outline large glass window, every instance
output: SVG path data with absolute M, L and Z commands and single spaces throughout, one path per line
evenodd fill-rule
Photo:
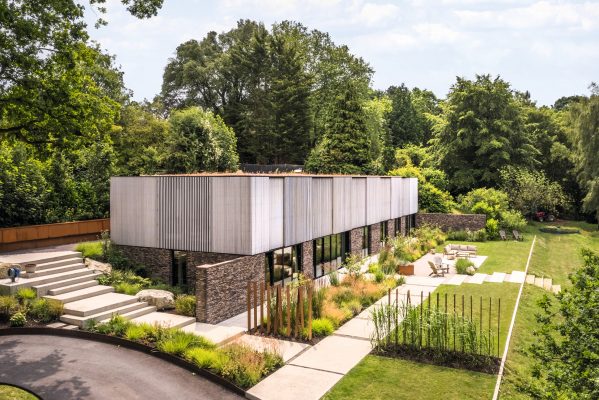
M 182 251 L 172 251 L 171 281 L 172 286 L 185 286 L 187 283 L 187 253 Z
M 380 235 L 381 239 L 381 243 L 383 243 L 387 240 L 388 236 L 387 237 L 388 227 L 388 222 L 386 221 L 384 221 L 380 223 L 380 228 L 381 232 Z
M 366 256 L 370 254 L 370 244 L 371 234 L 370 230 L 368 226 L 363 227 L 362 244 L 362 256 Z
M 394 223 L 395 227 L 394 225 L 395 236 L 401 236 L 401 218 L 395 218 Z
M 314 271 L 315 277 L 319 277 L 336 270 L 342 266 L 344 256 L 349 252 L 349 232 L 342 233 L 331 235 L 316 239 L 313 242 L 314 254 Z
M 301 257 L 302 253 L 302 249 L 301 244 L 293 246 L 277 249 L 270 252 L 266 253 L 265 266 L 265 280 L 267 284 L 274 285 L 280 284 L 284 285 L 289 283 L 294 280 L 298 279 L 302 263 Z

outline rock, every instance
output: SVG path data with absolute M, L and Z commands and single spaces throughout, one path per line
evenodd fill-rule
M 85 258 L 84 263 L 86 267 L 93 270 L 102 272 L 108 274 L 110 273 L 112 269 L 111 264 L 107 263 L 103 263 L 89 258 Z
M 147 302 L 149 305 L 156 306 L 158 310 L 172 309 L 175 308 L 175 303 L 174 294 L 168 291 L 155 289 L 146 289 L 137 293 L 136 296 L 139 301 Z
M 466 273 L 469 275 L 474 275 L 476 271 L 474 267 L 473 266 L 469 266 L 466 270 Z

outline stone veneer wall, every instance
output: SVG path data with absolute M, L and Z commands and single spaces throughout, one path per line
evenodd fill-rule
M 306 278 L 314 279 L 313 250 L 313 241 L 308 241 L 303 243 L 302 244 L 302 272 Z
M 416 227 L 424 224 L 435 225 L 445 231 L 454 230 L 463 230 L 468 229 L 473 231 L 477 230 L 484 229 L 486 224 L 486 215 L 482 214 L 454 214 L 432 213 L 418 213 L 416 216 Z
M 264 264 L 265 260 L 264 253 L 253 256 L 245 256 L 216 264 L 196 266 L 196 316 L 199 322 L 215 324 L 246 311 L 247 291 L 247 282 L 264 282 L 265 278 Z
M 350 253 L 353 255 L 361 255 L 362 253 L 363 237 L 363 228 L 355 228 L 350 231 Z
M 394 238 L 395 236 L 395 220 L 392 219 L 387 221 L 387 229 L 386 236 L 389 238 Z
M 145 266 L 149 277 L 155 279 L 159 279 L 167 283 L 170 283 L 170 277 L 172 261 L 171 251 L 167 249 L 151 248 L 119 245 L 113 244 L 113 246 L 118 250 L 128 259 L 135 263 L 140 264 Z
M 370 241 L 369 246 L 370 250 L 370 254 L 375 254 L 379 252 L 380 250 L 381 244 L 380 246 L 381 238 L 381 226 L 379 222 L 375 224 L 369 226 L 370 234 Z
M 239 255 L 227 254 L 214 253 L 202 252 L 187 252 L 187 284 L 189 288 L 193 291 L 195 291 L 196 285 L 196 267 L 201 265 L 221 263 L 222 262 L 239 258 Z

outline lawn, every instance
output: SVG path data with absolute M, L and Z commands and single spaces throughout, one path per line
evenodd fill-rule
M 374 356 L 368 356 L 335 386 L 325 399 L 436 399 L 476 399 L 491 398 L 496 380 L 495 375 L 430 365 L 397 359 Z M 482 313 L 487 317 L 488 298 L 493 297 L 492 328 L 496 330 L 497 312 L 495 299 L 500 298 L 502 304 L 500 342 L 500 354 L 502 354 L 519 286 L 511 283 L 483 283 L 482 285 L 474 284 L 464 284 L 459 286 L 441 285 L 432 295 L 432 307 L 436 307 L 436 293 L 439 292 L 440 300 L 444 307 L 444 297 L 447 292 L 449 301 L 448 309 L 453 309 L 453 296 L 455 292 L 461 311 L 461 297 L 463 293 L 466 299 L 465 314 L 470 315 L 469 296 L 472 295 L 474 300 L 473 319 L 478 321 L 480 296 L 487 300 Z
M 0 384 L 0 399 L 5 400 L 38 400 L 38 398 L 30 393 L 18 388 L 13 386 Z
M 420 400 L 433 399 L 481 399 L 481 392 L 492 393 L 497 378 L 492 375 L 424 364 L 403 360 L 369 355 L 365 358 L 342 379 L 323 399 L 327 400 L 356 399 L 380 400 L 398 399 Z

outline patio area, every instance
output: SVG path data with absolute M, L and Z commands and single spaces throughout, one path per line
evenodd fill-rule
M 434 254 L 428 253 L 413 263 L 414 265 L 414 276 L 428 276 L 432 271 L 428 261 L 435 263 L 435 258 L 441 258 L 441 263 L 449 266 L 449 272 L 445 274 L 446 276 L 451 275 L 456 275 L 457 273 L 455 266 L 458 258 L 450 259 L 442 253 L 436 253 Z M 467 259 L 473 263 L 477 271 L 487 258 L 488 256 L 478 255 L 476 256 L 471 256 Z

